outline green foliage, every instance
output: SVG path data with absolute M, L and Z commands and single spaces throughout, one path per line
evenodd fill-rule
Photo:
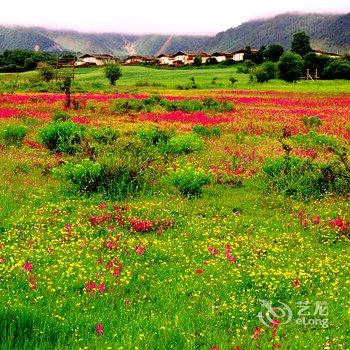
M 252 73 L 255 77 L 257 82 L 262 83 L 267 82 L 272 79 L 274 79 L 276 72 L 276 68 L 274 63 L 270 62 L 266 62 L 254 69 L 253 69 Z
M 195 134 L 185 134 L 183 135 L 176 135 L 169 140 L 167 144 L 166 150 L 170 153 L 177 154 L 187 154 L 198 151 L 202 150 L 204 147 L 204 143 L 203 139 L 199 136 Z
M 204 126 L 200 125 L 195 125 L 193 128 L 193 132 L 202 136 L 207 137 L 219 137 L 221 134 L 221 128 L 217 126 L 209 127 Z
M 267 49 L 265 53 L 266 58 L 268 61 L 277 62 L 283 54 L 284 52 L 284 47 L 279 44 L 271 44 Z
M 6 145 L 15 145 L 20 146 L 27 132 L 27 127 L 20 125 L 6 125 L 5 127 L 0 130 L 0 141 Z
M 143 101 L 142 100 L 132 99 L 118 99 L 114 100 L 111 107 L 111 111 L 117 113 L 124 114 L 132 112 L 140 112 L 144 110 L 145 110 L 145 105 Z
M 318 76 L 323 76 L 323 74 L 325 67 L 333 60 L 327 56 L 323 55 L 317 55 L 313 52 L 309 52 L 303 57 L 304 69 L 305 72 L 308 68 L 311 72 L 315 72 L 317 68 Z
M 291 46 L 291 51 L 302 56 L 304 56 L 312 50 L 310 44 L 310 39 L 309 35 L 305 32 L 304 31 L 300 31 L 293 34 L 293 36 Z
M 90 132 L 91 135 L 93 140 L 99 144 L 110 145 L 114 144 L 120 135 L 118 131 L 114 129 L 109 126 L 102 126 L 104 127 L 96 128 L 92 129 Z
M 300 134 L 294 135 L 289 139 L 296 145 L 309 148 L 332 149 L 336 150 L 340 148 L 341 147 L 339 142 L 335 137 L 326 135 L 318 134 L 316 132 L 312 131 L 307 134 Z M 315 119 L 316 125 L 318 124 L 318 123 Z M 309 120 L 310 123 L 310 120 L 312 117 Z
M 39 135 L 40 138 L 47 148 L 55 152 L 61 152 L 70 154 L 74 154 L 79 150 L 79 146 L 85 134 L 85 127 L 76 124 L 70 121 L 64 122 L 53 122 L 47 125 L 40 130 Z
M 106 64 L 104 71 L 105 73 L 105 77 L 109 80 L 111 85 L 115 85 L 116 81 L 122 76 L 122 72 L 120 67 L 117 63 Z
M 61 110 L 57 110 L 55 111 L 54 111 L 52 116 L 52 120 L 56 122 L 59 121 L 59 122 L 63 122 L 67 121 L 71 119 L 70 115 L 66 112 Z
M 204 186 L 210 183 L 212 179 L 212 175 L 209 173 L 201 169 L 195 169 L 192 165 L 188 164 L 178 169 L 169 175 L 169 179 L 171 184 L 178 188 L 178 189 L 183 196 L 190 197 L 197 197 L 201 195 Z
M 40 70 L 40 75 L 42 79 L 46 82 L 51 82 L 49 81 L 53 80 L 55 72 L 53 67 L 48 65 L 44 65 Z
M 173 136 L 174 132 L 173 130 L 162 130 L 158 127 L 153 126 L 148 128 L 140 127 L 137 131 L 137 135 L 139 139 L 145 143 L 150 146 L 157 146 L 164 147 L 168 142 L 172 136 Z
M 235 77 L 233 77 L 233 76 L 229 78 L 229 80 L 232 85 L 238 81 Z
M 202 58 L 200 56 L 196 56 L 194 59 L 194 63 L 192 63 L 196 66 L 201 66 L 202 64 Z
M 62 167 L 54 169 L 54 176 L 68 180 L 78 188 L 82 192 L 97 192 L 101 184 L 102 174 L 102 166 L 98 163 L 96 163 L 88 159 L 83 159 L 80 163 L 76 164 L 68 163 L 61 166 Z
M 322 164 L 317 163 L 311 159 L 305 159 L 296 157 L 285 156 L 272 160 L 268 160 L 264 165 L 262 169 L 266 183 L 272 188 L 288 196 L 307 198 L 308 196 L 317 197 L 326 192 L 346 193 L 350 188 L 350 173 L 340 161 Z
M 346 79 L 350 80 L 350 62 L 346 60 L 338 59 L 337 59 L 327 65 L 324 70 L 323 77 L 326 79 Z
M 302 74 L 303 64 L 302 59 L 300 55 L 292 52 L 285 52 L 281 57 L 278 63 L 278 67 L 279 73 L 280 78 L 286 81 L 287 82 L 293 82 L 297 81 L 301 78 Z
M 303 120 L 304 125 L 308 131 L 312 130 L 317 130 L 322 124 L 322 122 L 319 117 L 315 116 L 307 117 L 309 116 L 305 116 L 304 115 Z

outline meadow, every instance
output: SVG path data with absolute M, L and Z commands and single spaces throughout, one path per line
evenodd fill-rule
M 349 258 L 350 219 L 349 210 L 350 171 L 349 162 L 350 118 L 350 84 L 346 81 L 283 83 L 277 80 L 266 84 L 250 84 L 248 75 L 236 73 L 235 69 L 159 70 L 142 67 L 123 67 L 123 76 L 115 87 L 109 87 L 98 69 L 80 70 L 73 85 L 72 106 L 66 109 L 64 94 L 53 90 L 53 85 L 34 82 L 35 72 L 12 75 L 0 74 L 0 172 L 2 184 L 0 193 L 0 349 L 182 349 L 235 350 L 270 349 L 350 349 Z M 191 77 L 195 78 L 197 89 L 186 89 Z M 228 79 L 233 75 L 239 80 L 232 86 Z

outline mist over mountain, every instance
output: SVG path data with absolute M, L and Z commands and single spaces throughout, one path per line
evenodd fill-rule
M 0 26 L 0 51 L 7 49 L 33 49 L 38 46 L 41 51 L 71 51 L 79 53 L 108 53 L 121 57 L 133 54 L 148 55 L 156 55 L 162 52 L 169 53 L 181 50 L 186 51 L 232 51 L 249 46 L 256 48 L 274 43 L 281 43 L 286 49 L 290 48 L 292 34 L 297 31 L 303 30 L 310 33 L 312 48 L 343 53 L 350 50 L 350 13 L 341 15 L 309 14 L 282 14 L 269 19 L 253 20 L 219 33 L 214 37 L 206 36 L 164 35 L 138 35 L 115 33 L 85 33 L 69 30 L 52 30 L 36 27 Z

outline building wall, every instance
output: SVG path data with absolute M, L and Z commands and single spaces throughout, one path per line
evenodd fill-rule
M 237 53 L 233 55 L 233 60 L 236 61 L 243 61 L 243 59 L 244 53 Z

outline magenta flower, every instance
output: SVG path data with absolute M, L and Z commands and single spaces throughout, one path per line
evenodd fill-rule
M 25 271 L 29 271 L 28 272 L 32 270 L 33 266 L 32 267 L 32 262 L 28 260 L 28 261 L 25 262 L 23 266 L 23 270 Z
M 99 323 L 100 324 L 96 324 L 96 331 L 97 335 L 102 336 L 104 333 L 104 329 L 103 325 Z

